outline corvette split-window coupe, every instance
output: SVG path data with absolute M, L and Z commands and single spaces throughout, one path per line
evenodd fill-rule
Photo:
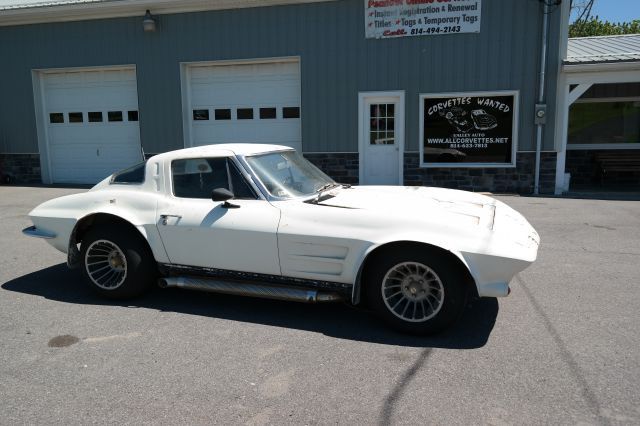
M 469 297 L 499 297 L 509 295 L 509 280 L 536 260 L 539 236 L 523 216 L 498 200 L 479 194 L 442 188 L 387 186 L 352 186 L 335 182 L 294 150 L 283 146 L 252 144 L 223 144 L 184 149 L 157 155 L 142 163 L 108 177 L 87 192 L 58 198 L 43 203 L 29 213 L 33 225 L 23 231 L 26 235 L 42 238 L 67 255 L 68 267 L 80 268 L 88 285 L 105 297 L 121 299 L 139 296 L 156 282 L 162 287 L 175 287 L 231 294 L 306 302 L 341 301 L 370 308 L 395 329 L 414 334 L 428 334 L 444 329 L 460 316 Z

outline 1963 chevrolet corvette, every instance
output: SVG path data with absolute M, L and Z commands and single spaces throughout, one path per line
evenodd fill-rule
M 156 155 L 145 162 L 109 176 L 87 192 L 46 201 L 29 213 L 34 225 L 23 231 L 26 235 L 44 238 L 55 248 L 68 254 L 68 267 L 80 267 L 88 285 L 107 298 L 127 298 L 140 295 L 156 281 L 163 287 L 178 287 L 224 293 L 309 302 L 344 301 L 368 306 L 398 330 L 425 335 L 449 326 L 462 313 L 468 296 L 497 297 L 509 295 L 509 281 L 536 259 L 540 237 L 524 217 L 500 201 L 481 195 L 462 191 L 423 187 L 355 186 L 338 184 L 292 149 L 278 145 L 238 144 L 191 148 Z

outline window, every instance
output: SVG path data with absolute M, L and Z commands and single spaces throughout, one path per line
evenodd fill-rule
M 298 107 L 285 107 L 282 109 L 283 114 L 283 118 L 288 119 L 299 118 L 300 116 L 300 108 Z
M 215 120 L 231 120 L 231 109 L 215 109 L 214 116 Z
M 207 109 L 196 109 L 198 110 L 193 110 L 193 120 L 196 121 L 202 121 L 209 120 L 209 110 Z
M 640 143 L 640 100 L 623 101 L 607 100 L 605 101 L 578 101 L 570 107 L 569 115 L 568 144 L 599 144 Z
M 394 129 L 395 111 L 395 104 L 370 104 L 370 144 L 375 145 L 391 145 L 395 144 L 395 133 Z
M 128 111 L 128 121 L 131 122 L 136 121 L 136 123 L 139 119 L 137 110 L 131 110 L 133 111 Z
M 260 108 L 260 119 L 276 119 L 277 117 L 277 112 L 276 114 L 277 109 L 275 107 L 273 108 Z
M 238 108 L 237 111 L 237 118 L 238 120 L 247 119 L 253 119 L 253 109 L 251 108 Z
M 256 195 L 230 159 L 224 157 L 216 158 L 199 158 L 176 160 L 172 161 L 171 167 L 173 182 L 173 192 L 176 197 L 185 198 L 210 199 L 212 191 L 217 188 L 224 188 L 234 192 L 234 199 L 257 199 Z
M 146 161 L 129 168 L 123 170 L 114 174 L 111 180 L 111 184 L 141 184 L 144 182 L 146 166 Z
M 64 123 L 64 114 L 62 113 L 50 113 L 50 123 Z
M 69 115 L 69 122 L 72 123 L 82 123 L 83 121 L 83 113 L 81 112 L 71 112 L 67 115 Z
M 103 120 L 102 112 L 98 111 L 99 112 L 88 112 L 88 121 L 91 122 L 102 122 Z
M 107 115 L 108 117 L 108 121 L 111 122 L 122 122 L 123 120 L 123 115 L 122 111 L 108 111 Z

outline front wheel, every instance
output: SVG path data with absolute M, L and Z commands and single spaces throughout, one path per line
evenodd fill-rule
M 435 333 L 444 329 L 459 317 L 465 306 L 468 288 L 465 284 L 465 276 L 456 262 L 434 250 L 399 250 L 395 252 L 388 252 L 377 258 L 365 275 L 366 294 L 369 305 L 377 312 L 380 317 L 393 327 L 403 332 L 422 335 Z
M 131 232 L 116 226 L 99 226 L 89 230 L 82 241 L 81 254 L 83 262 L 82 270 L 85 280 L 92 289 L 101 295 L 113 299 L 124 299 L 137 296 L 145 292 L 153 283 L 157 273 L 153 256 L 142 237 L 138 235 L 131 235 Z

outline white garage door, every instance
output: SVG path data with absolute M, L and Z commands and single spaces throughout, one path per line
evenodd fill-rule
M 300 81 L 299 64 L 294 62 L 266 63 L 204 66 L 193 66 L 189 69 L 190 78 L 189 85 L 190 105 L 189 118 L 191 126 L 191 141 L 194 146 L 223 143 L 261 143 L 282 144 L 301 150 L 300 100 Z
M 42 80 L 50 172 L 53 183 L 96 183 L 116 171 L 130 166 L 142 160 L 140 141 L 136 78 L 134 69 L 124 70 L 100 70 L 53 73 L 45 73 Z

